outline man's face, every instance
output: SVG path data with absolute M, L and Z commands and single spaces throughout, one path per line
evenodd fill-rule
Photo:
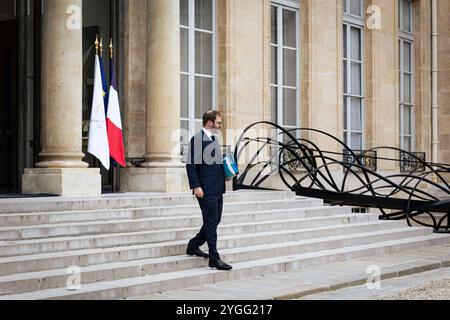
M 213 132 L 218 132 L 222 127 L 222 117 L 218 116 L 215 121 L 212 125 L 212 127 L 211 128 Z

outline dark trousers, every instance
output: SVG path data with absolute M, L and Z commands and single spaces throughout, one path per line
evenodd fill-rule
M 200 231 L 195 238 L 192 239 L 189 243 L 188 248 L 193 250 L 200 247 L 207 242 L 209 250 L 210 260 L 215 262 L 220 259 L 217 249 L 217 227 L 221 221 L 223 208 L 223 195 L 219 196 L 206 196 L 202 199 L 197 198 L 202 212 L 203 220 L 203 225 Z

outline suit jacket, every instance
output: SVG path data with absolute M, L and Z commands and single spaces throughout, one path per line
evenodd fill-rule
M 213 142 L 202 130 L 191 139 L 189 147 L 186 169 L 189 180 L 190 188 L 193 189 L 200 187 L 203 189 L 205 196 L 218 196 L 222 195 L 226 192 L 225 183 L 225 177 L 223 165 L 223 157 L 219 143 L 217 140 Z

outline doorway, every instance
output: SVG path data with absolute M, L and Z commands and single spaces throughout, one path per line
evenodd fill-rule
M 17 166 L 18 150 L 17 146 L 18 118 L 17 112 L 18 108 L 18 103 L 17 99 L 18 95 L 18 21 L 14 13 L 14 1 L 2 1 L 2 12 L 0 15 L 0 45 L 0 194 L 17 192 L 18 188 L 18 174 Z
M 13 0 L 0 0 L 0 135 L 0 196 L 7 197 L 13 194 L 20 194 L 22 187 L 22 176 L 25 168 L 32 168 L 37 161 L 40 149 L 40 34 L 41 12 L 41 1 Z

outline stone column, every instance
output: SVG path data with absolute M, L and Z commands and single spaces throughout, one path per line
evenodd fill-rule
M 182 162 L 179 154 L 180 110 L 180 35 L 179 27 L 180 11 L 178 0 L 151 0 L 147 2 L 148 16 L 147 61 L 147 100 L 146 151 L 144 167 L 157 167 L 178 166 Z
M 178 0 L 148 0 L 147 5 L 148 32 L 147 37 L 147 84 L 146 147 L 145 162 L 138 168 L 130 168 L 124 171 L 121 180 L 122 188 L 126 191 L 169 192 L 183 192 L 183 183 L 186 187 L 185 180 L 186 176 L 184 165 L 181 161 L 180 148 L 180 39 L 179 22 L 180 9 Z
M 36 169 L 26 169 L 23 178 L 23 193 L 47 193 L 67 196 L 78 195 L 96 195 L 101 193 L 101 179 L 99 169 L 88 169 L 88 164 L 83 162 L 82 143 L 82 0 L 46 0 L 42 20 L 42 102 L 42 152 L 40 156 L 40 161 L 36 165 Z

